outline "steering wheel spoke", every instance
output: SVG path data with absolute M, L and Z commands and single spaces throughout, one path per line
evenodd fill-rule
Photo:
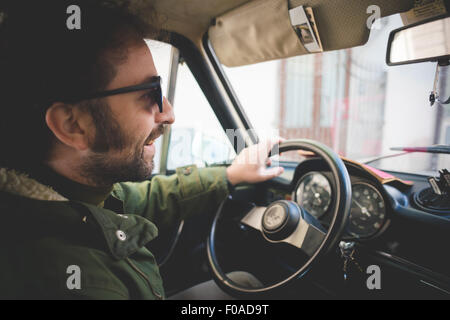
M 273 243 L 283 242 L 287 243 L 304 251 L 308 256 L 312 256 L 324 239 L 327 233 L 321 228 L 318 222 L 311 220 L 315 218 L 311 216 L 303 210 L 298 220 L 298 225 L 294 228 L 290 228 L 294 231 L 289 235 L 285 233 L 286 237 L 277 239 L 273 237 L 273 231 L 272 234 L 266 232 L 271 230 L 266 230 L 264 226 L 264 219 L 273 219 L 278 220 L 281 225 L 288 226 L 283 220 L 283 216 L 275 217 L 273 215 L 278 213 L 273 213 L 271 218 L 267 207 L 258 206 L 253 208 L 242 218 L 241 223 L 261 232 L 266 240 Z M 265 212 L 268 212 L 269 217 L 265 217 Z
M 253 208 L 242 218 L 241 223 L 246 225 L 256 230 L 262 231 L 262 218 L 267 208 L 268 207 L 262 207 L 258 206 Z
M 313 225 L 309 224 L 303 219 L 301 219 L 297 229 L 295 230 L 293 234 L 284 240 L 283 241 L 292 245 L 300 249 L 304 252 L 311 257 L 317 250 L 317 249 L 323 241 L 325 239 L 326 233 Z

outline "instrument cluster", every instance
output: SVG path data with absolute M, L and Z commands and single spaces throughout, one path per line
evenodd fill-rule
M 346 237 L 361 239 L 371 238 L 377 235 L 381 230 L 387 221 L 386 208 L 386 203 L 381 193 L 375 185 L 363 179 L 352 178 L 352 199 L 351 210 L 346 232 Z M 293 200 L 308 212 L 324 224 L 330 223 L 332 204 L 334 200 L 334 193 L 331 175 L 326 172 L 316 171 L 312 171 L 300 177 L 292 195 Z

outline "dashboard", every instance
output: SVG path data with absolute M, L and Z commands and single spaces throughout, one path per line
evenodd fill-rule
M 354 161 L 343 159 L 350 177 L 352 189 L 352 201 L 346 229 L 342 240 L 356 243 L 362 261 L 366 259 L 366 264 L 378 264 L 383 267 L 384 277 L 392 281 L 392 290 L 407 284 L 413 292 L 423 292 L 421 290 L 440 291 L 447 299 L 450 295 L 450 258 L 446 249 L 450 239 L 450 211 L 448 207 L 448 198 L 445 209 L 427 208 L 416 201 L 417 197 L 430 189 L 427 176 L 396 172 L 389 173 L 402 180 L 411 181 L 410 185 L 393 180 L 383 184 L 376 177 Z M 272 196 L 293 200 L 312 215 L 327 229 L 332 220 L 335 197 L 335 185 L 333 176 L 327 164 L 321 158 L 312 158 L 285 166 L 285 174 L 276 185 L 272 185 L 270 189 L 279 191 Z
M 379 265 L 383 273 L 383 294 L 405 296 L 405 292 L 412 295 L 424 296 L 435 294 L 448 298 L 450 294 L 450 257 L 446 246 L 450 241 L 450 211 L 446 210 L 443 214 L 425 210 L 415 203 L 415 196 L 430 187 L 426 176 L 399 172 L 386 172 L 404 181 L 412 181 L 408 184 L 385 177 L 383 182 L 365 167 L 351 160 L 343 159 L 349 175 L 352 189 L 352 200 L 346 228 L 341 239 L 355 246 L 355 258 L 363 269 L 371 265 Z M 334 178 L 326 162 L 320 158 L 308 158 L 300 162 L 283 162 L 284 172 L 281 176 L 260 184 L 238 187 L 232 197 L 227 213 L 229 225 L 223 226 L 221 241 L 230 241 L 233 248 L 243 248 L 244 253 L 238 254 L 235 249 L 228 253 L 236 259 L 237 255 L 250 266 L 263 264 L 268 271 L 274 265 L 274 273 L 263 273 L 261 277 L 269 275 L 277 279 L 297 268 L 302 263 L 301 256 L 296 249 L 282 243 L 274 248 L 257 232 L 235 223 L 242 220 L 242 215 L 255 206 L 265 207 L 278 200 L 292 200 L 314 217 L 327 229 L 332 222 L 336 198 Z M 339 249 L 335 248 L 325 257 L 326 261 L 311 277 L 318 285 L 329 290 L 339 292 L 342 288 L 342 257 Z M 350 274 L 364 290 L 367 278 L 359 279 L 360 274 L 356 267 Z M 278 268 L 281 264 L 285 269 Z M 354 289 L 359 293 L 363 291 Z

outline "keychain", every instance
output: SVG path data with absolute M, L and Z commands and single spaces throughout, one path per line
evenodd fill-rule
M 433 106 L 436 101 L 439 97 L 437 91 L 437 86 L 439 74 L 439 64 L 437 64 L 435 75 L 434 83 L 433 85 L 433 89 L 431 93 L 430 94 L 429 100 L 430 102 L 430 106 Z
M 340 251 L 341 251 L 341 255 L 344 260 L 343 270 L 344 274 L 344 280 L 346 281 L 348 280 L 348 276 L 347 271 L 348 271 L 349 263 L 353 263 L 358 269 L 360 272 L 364 272 L 363 271 L 359 264 L 355 259 L 354 257 L 355 251 L 355 243 L 353 242 L 347 242 L 341 241 L 339 245 Z
M 439 99 L 439 95 L 437 91 L 437 88 L 439 80 L 439 68 L 440 66 L 438 62 L 437 64 L 434 81 L 433 88 L 433 89 L 429 96 L 430 106 L 433 106 L 435 102 L 439 102 L 441 104 L 449 104 L 450 102 L 450 96 L 446 101 L 442 101 Z

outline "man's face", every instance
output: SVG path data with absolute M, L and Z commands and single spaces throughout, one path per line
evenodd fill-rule
M 90 148 L 81 167 L 82 175 L 97 185 L 108 185 L 121 181 L 141 181 L 149 178 L 153 169 L 153 159 L 155 155 L 155 149 L 154 140 L 163 133 L 165 124 L 170 124 L 174 122 L 174 116 L 172 106 L 164 97 L 163 112 L 160 113 L 157 104 L 151 98 L 148 91 L 137 91 L 108 97 L 102 100 L 106 104 L 103 109 L 102 123 L 93 123 L 92 130 L 89 134 L 89 142 Z M 142 46 L 129 48 L 127 61 L 118 67 L 116 76 L 105 90 L 114 89 L 148 82 L 150 78 L 158 75 L 149 49 L 143 41 Z

